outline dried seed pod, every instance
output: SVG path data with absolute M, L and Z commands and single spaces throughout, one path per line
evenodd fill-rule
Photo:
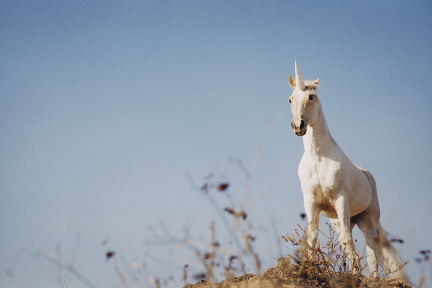
M 226 190 L 229 186 L 229 184 L 227 183 L 222 183 L 218 185 L 217 188 L 218 191 L 222 191 Z
M 107 260 L 115 255 L 115 252 L 113 251 L 107 251 L 106 254 Z

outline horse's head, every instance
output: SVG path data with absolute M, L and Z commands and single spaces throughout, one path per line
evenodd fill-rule
M 293 120 L 291 123 L 291 127 L 294 132 L 297 136 L 304 136 L 306 133 L 308 125 L 313 125 L 316 121 L 319 110 L 320 105 L 319 100 L 315 91 L 318 86 L 319 79 L 312 81 L 303 81 L 300 72 L 298 68 L 297 63 L 295 63 L 295 80 L 290 74 L 289 79 L 289 84 L 293 90 L 293 94 L 289 97 L 289 101 L 291 104 L 291 109 L 293 116 Z

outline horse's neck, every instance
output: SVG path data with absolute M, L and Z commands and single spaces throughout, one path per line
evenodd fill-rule
M 329 156 L 331 146 L 336 145 L 332 138 L 329 130 L 321 106 L 316 121 L 312 126 L 308 126 L 306 135 L 303 136 L 303 140 L 305 152 L 306 153 L 320 157 Z

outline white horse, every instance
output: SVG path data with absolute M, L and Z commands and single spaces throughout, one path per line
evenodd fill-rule
M 385 231 L 379 223 L 380 211 L 375 181 L 371 173 L 366 170 L 352 164 L 352 163 L 333 139 L 328 128 L 316 90 L 320 79 L 313 81 L 303 81 L 296 62 L 295 63 L 295 80 L 290 74 L 289 83 L 293 91 L 289 99 L 293 116 L 291 127 L 297 136 L 303 136 L 304 153 L 299 166 L 298 172 L 304 197 L 304 205 L 308 219 L 307 242 L 310 247 L 315 247 L 318 235 L 319 214 L 322 214 L 330 219 L 348 256 L 352 272 L 358 271 L 358 257 L 355 252 L 352 237 L 352 230 L 356 223 L 365 237 L 367 249 L 367 261 L 373 276 L 377 276 L 379 262 L 382 269 L 391 277 L 409 283 L 409 280 L 402 269 L 395 250 L 387 239 Z

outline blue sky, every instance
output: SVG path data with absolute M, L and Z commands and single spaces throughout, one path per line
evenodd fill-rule
M 2 1 L 0 5 L 0 202 L 0 271 L 13 271 L 15 282 L 7 277 L 0 277 L 1 287 L 44 287 L 57 285 L 57 267 L 32 254 L 45 248 L 55 252 L 63 219 L 68 223 L 62 239 L 61 251 L 65 259 L 72 253 L 76 234 L 81 236 L 74 266 L 100 288 L 119 285 L 112 263 L 105 261 L 102 241 L 108 237 L 110 245 L 127 262 L 133 260 L 142 237 L 139 231 L 172 223 L 187 223 L 197 239 L 207 236 L 212 207 L 191 189 L 185 170 L 200 184 L 209 173 L 224 174 L 234 200 L 240 201 L 244 190 L 235 166 L 226 161 L 227 156 L 240 159 L 249 167 L 275 116 L 282 115 L 262 153 L 260 162 L 253 176 L 252 192 L 269 191 L 253 204 L 249 212 L 257 228 L 270 226 L 271 216 L 275 219 L 280 235 L 292 231 L 303 211 L 303 201 L 297 171 L 303 148 L 302 141 L 290 131 L 291 112 L 287 100 L 292 91 L 287 82 L 297 60 L 304 79 L 320 79 L 319 94 L 331 133 L 353 163 L 371 171 L 377 181 L 382 223 L 387 231 L 407 242 L 398 248 L 405 260 L 412 260 L 407 269 L 414 281 L 418 279 L 421 268 L 414 260 L 419 249 L 432 249 L 432 235 L 428 219 L 432 219 L 431 175 L 432 103 L 428 87 L 432 73 L 432 4 L 427 1 L 346 1 L 271 1 L 267 2 L 253 1 Z M 276 254 L 276 241 L 270 250 L 263 244 L 260 252 L 269 267 Z M 75 287 L 82 287 L 79 281 L 71 274 L 67 280 Z M 173 269 L 181 273 L 180 259 Z M 264 229 L 261 238 L 270 232 Z

